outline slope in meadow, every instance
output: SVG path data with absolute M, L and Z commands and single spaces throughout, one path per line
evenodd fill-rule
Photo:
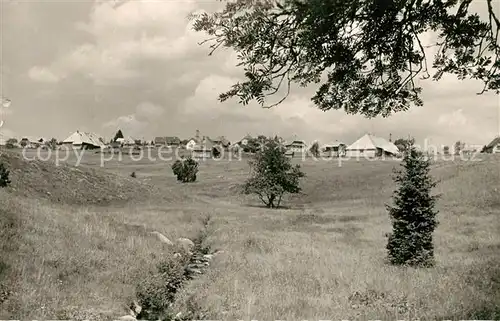
M 117 176 L 97 169 L 72 166 L 68 164 L 56 164 L 52 161 L 26 160 L 21 154 L 10 152 L 0 152 L 0 162 L 4 163 L 10 172 L 11 186 L 6 190 L 17 195 L 33 198 L 42 198 L 53 202 L 75 204 L 104 204 L 114 201 L 120 201 L 146 198 L 155 192 L 154 188 L 140 180 L 126 177 Z
M 185 212 L 172 204 L 182 205 L 183 194 L 170 191 L 168 186 L 159 188 L 144 183 L 141 179 L 114 175 L 98 169 L 65 165 L 57 166 L 52 162 L 26 161 L 20 154 L 1 152 L 0 160 L 10 171 L 11 187 L 0 189 L 0 275 L 0 319 L 112 320 L 126 313 L 129 305 L 135 297 L 136 287 L 161 260 L 173 257 L 174 248 L 162 243 L 152 232 L 157 231 L 174 240 L 179 237 L 193 237 L 199 228 L 197 213 Z

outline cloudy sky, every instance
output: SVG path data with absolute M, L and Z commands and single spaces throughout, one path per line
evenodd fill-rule
M 191 30 L 186 17 L 190 13 L 197 10 L 217 10 L 221 4 L 215 0 L 190 1 L 186 0 L 169 1 L 135 0 L 116 5 L 116 1 L 0 0 L 2 7 L 1 86 L 2 94 L 13 101 L 10 107 L 1 111 L 5 123 L 0 131 L 7 136 L 55 137 L 62 140 L 75 130 L 93 131 L 109 139 L 119 127 L 127 135 L 149 139 L 158 136 L 176 135 L 182 138 L 190 138 L 198 128 L 203 135 L 213 136 L 224 135 L 234 141 L 247 134 L 278 134 L 287 138 L 295 135 L 307 141 L 317 140 L 324 142 L 340 140 L 348 143 L 367 132 L 388 138 L 390 132 L 394 138 L 411 134 L 420 142 L 428 138 L 433 144 L 452 144 L 459 139 L 471 144 L 485 144 L 499 133 L 499 98 L 493 94 L 476 95 L 482 85 L 471 81 L 459 81 L 449 77 L 439 82 L 424 81 L 424 97 L 425 106 L 384 119 L 369 120 L 359 116 L 349 116 L 341 111 L 322 112 L 313 107 L 309 99 L 315 88 L 300 91 L 295 90 L 285 103 L 270 110 L 254 105 L 243 107 L 235 100 L 219 103 L 216 96 L 228 88 L 242 74 L 235 66 L 235 56 L 229 51 L 223 51 L 211 57 L 207 56 L 208 48 L 197 45 L 205 36 Z M 484 8 L 483 0 L 474 3 Z

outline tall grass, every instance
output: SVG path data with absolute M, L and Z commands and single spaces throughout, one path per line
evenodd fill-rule
M 157 230 L 172 240 L 178 237 L 193 238 L 204 227 L 199 218 L 211 214 L 211 221 L 206 241 L 213 249 L 221 249 L 225 252 L 213 260 L 207 273 L 189 282 L 176 295 L 173 313 L 197 309 L 208 313 L 209 319 L 322 320 L 366 318 L 389 319 L 494 318 L 500 297 L 500 234 L 499 205 L 500 173 L 497 159 L 474 164 L 449 163 L 434 167 L 433 174 L 442 181 L 435 192 L 444 194 L 439 203 L 438 226 L 435 237 L 437 267 L 429 269 L 409 269 L 390 267 L 385 264 L 385 233 L 390 231 L 390 222 L 384 206 L 392 193 L 391 169 L 398 163 L 351 162 L 339 167 L 329 162 L 311 162 L 302 164 L 308 178 L 304 182 L 304 193 L 290 200 L 291 208 L 271 211 L 253 205 L 252 200 L 237 195 L 237 187 L 249 171 L 245 162 L 201 162 L 199 182 L 178 186 L 167 165 L 161 164 L 141 164 L 139 180 L 145 180 L 163 190 L 163 195 L 147 194 L 142 202 L 118 204 L 105 207 L 53 203 L 34 194 L 30 197 L 15 191 L 0 191 L 0 242 L 0 281 L 7 298 L 0 306 L 0 319 L 111 319 L 126 314 L 129 303 L 135 299 L 137 284 L 155 270 L 158 262 L 173 255 L 173 250 L 165 246 L 148 232 Z M 134 164 L 104 168 L 128 176 Z

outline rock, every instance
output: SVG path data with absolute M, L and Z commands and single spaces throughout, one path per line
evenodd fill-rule
M 151 234 L 156 236 L 162 243 L 169 245 L 173 245 L 173 242 L 171 241 L 165 236 L 159 232 L 155 231 L 156 232 L 152 232 Z
M 225 253 L 225 252 L 221 250 L 218 250 L 211 255 L 215 256 Z
M 202 274 L 202 272 L 200 270 L 188 267 L 186 269 L 189 273 L 196 274 Z
M 174 258 L 180 258 L 183 256 L 179 253 L 175 253 L 174 256 Z
M 203 258 L 210 260 L 212 259 L 214 255 L 212 254 L 205 254 L 207 255 L 203 255 Z
M 191 250 L 194 246 L 195 245 L 194 242 L 187 238 L 180 238 L 176 241 L 181 245 L 187 250 Z
M 121 317 L 117 320 L 127 321 L 125 320 L 130 321 L 134 321 L 138 320 L 134 317 L 130 315 L 126 315 Z
M 206 267 L 202 264 L 189 264 L 188 267 L 192 269 L 200 269 Z
M 142 311 L 142 307 L 139 305 L 137 301 L 133 301 L 132 306 L 131 304 L 131 309 L 133 313 L 134 316 L 137 316 Z

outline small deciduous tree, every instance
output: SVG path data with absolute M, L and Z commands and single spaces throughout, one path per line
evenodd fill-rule
M 211 153 L 214 158 L 218 158 L 221 157 L 221 151 L 222 147 L 213 147 Z
M 443 148 L 443 152 L 445 155 L 449 155 L 450 152 L 449 147 L 450 146 L 444 146 Z
M 257 152 L 254 159 L 249 162 L 252 172 L 251 176 L 246 182 L 244 186 L 244 194 L 256 194 L 263 203 L 269 208 L 276 208 L 280 206 L 284 193 L 298 193 L 302 190 L 299 185 L 300 178 L 305 177 L 305 175 L 300 169 L 300 165 L 293 166 L 289 158 L 285 156 L 285 150 L 282 146 L 277 138 L 269 138 L 261 150 Z
M 251 138 L 253 139 L 249 139 L 247 144 L 245 145 L 243 145 L 243 151 L 247 153 L 255 153 L 259 151 L 261 147 L 264 143 L 255 138 Z
M 196 175 L 198 171 L 198 162 L 190 157 L 185 159 L 177 160 L 171 167 L 173 171 L 174 175 L 176 175 L 178 181 L 180 181 L 184 183 L 196 181 L 197 176 Z
M 11 149 L 15 148 L 18 143 L 18 140 L 14 138 L 11 138 L 6 141 L 6 148 Z
M 312 156 L 315 157 L 319 157 L 320 153 L 319 143 L 318 142 L 314 142 L 311 146 L 309 150 Z
M 454 151 L 455 155 L 459 155 L 461 152 L 465 147 L 465 143 L 461 142 L 462 141 L 457 141 L 454 146 Z
M 9 186 L 11 182 L 9 178 L 10 171 L 8 170 L 7 169 L 3 163 L 0 163 L 0 187 L 5 187 Z
M 400 152 L 404 152 L 406 151 L 408 146 L 412 143 L 410 139 L 400 138 L 399 138 L 394 141 L 394 145 L 397 146 Z
M 47 148 L 54 150 L 57 148 L 57 140 L 55 138 L 51 138 L 46 144 Z
M 402 170 L 396 171 L 395 181 L 398 185 L 398 189 L 394 193 L 392 206 L 387 206 L 392 223 L 392 232 L 389 237 L 387 245 L 389 263 L 394 265 L 423 266 L 433 266 L 434 260 L 433 233 L 437 225 L 435 203 L 438 196 L 431 195 L 431 190 L 436 185 L 430 174 L 430 161 L 419 151 L 411 144 L 405 153 L 402 163 Z

